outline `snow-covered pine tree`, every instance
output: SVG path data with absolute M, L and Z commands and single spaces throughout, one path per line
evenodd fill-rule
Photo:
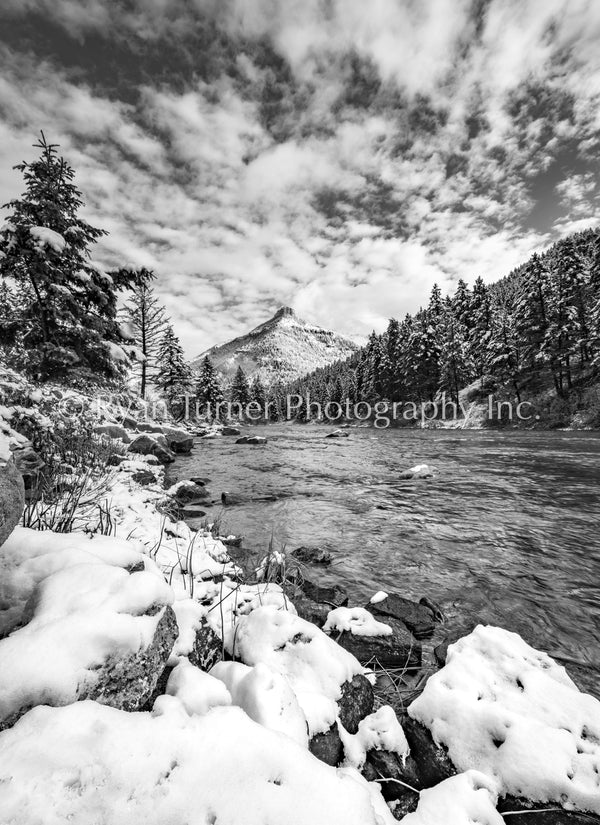
M 133 337 L 134 342 L 144 357 L 135 371 L 140 381 L 140 395 L 143 400 L 146 396 L 147 384 L 155 379 L 158 366 L 158 357 L 166 330 L 167 321 L 164 307 L 155 294 L 151 283 L 155 280 L 154 272 L 145 268 L 129 271 L 133 285 L 130 296 L 119 314 L 120 318 L 127 324 Z
M 231 387 L 231 401 L 238 404 L 244 409 L 251 399 L 250 392 L 250 386 L 245 373 L 242 367 L 239 365 Z
M 218 412 L 217 405 L 224 400 L 220 379 L 208 354 L 204 359 L 198 376 L 196 382 L 196 397 L 199 404 L 210 418 L 220 417 Z
M 11 211 L 0 235 L 0 275 L 14 285 L 19 295 L 19 324 L 23 331 L 23 342 L 27 356 L 26 371 L 39 378 L 76 377 L 95 378 L 99 373 L 112 378 L 120 374 L 129 357 L 118 345 L 121 340 L 116 315 L 116 291 L 127 286 L 126 277 L 115 281 L 90 261 L 90 248 L 106 233 L 83 220 L 79 214 L 83 204 L 81 193 L 73 182 L 74 170 L 57 152 L 58 146 L 47 142 L 43 134 L 35 146 L 42 152 L 37 160 L 15 166 L 23 175 L 26 187 L 23 195 L 4 205 Z
M 473 376 L 473 366 L 470 360 L 467 344 L 467 331 L 464 325 L 459 319 L 456 312 L 456 305 L 449 297 L 446 301 L 440 325 L 440 339 L 441 343 L 439 360 L 440 382 L 439 388 L 448 393 L 451 400 L 458 405 L 460 389 L 469 383 Z
M 489 371 L 490 361 L 489 345 L 491 330 L 491 299 L 487 288 L 482 278 L 478 277 L 474 283 L 471 298 L 471 308 L 470 327 L 468 331 L 468 356 L 473 365 L 475 376 L 480 379 Z
M 175 334 L 171 324 L 167 322 L 159 347 L 158 356 L 158 369 L 155 380 L 156 385 L 170 405 L 172 406 L 190 390 L 191 382 L 191 371 L 185 359 L 183 349 L 178 338 Z

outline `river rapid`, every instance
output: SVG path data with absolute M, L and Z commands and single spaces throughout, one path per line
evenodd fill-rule
M 417 599 L 425 595 L 441 604 L 451 623 L 467 627 L 471 621 L 496 624 L 518 632 L 528 641 L 561 661 L 580 686 L 600 697 L 600 432 L 557 432 L 351 429 L 349 438 L 326 439 L 326 426 L 286 424 L 251 429 L 269 439 L 265 447 L 237 445 L 232 437 L 197 440 L 193 455 L 180 458 L 172 471 L 180 478 L 204 475 L 216 501 L 225 490 L 232 505 L 212 507 L 209 516 L 222 515 L 222 532 L 243 535 L 245 548 L 266 549 L 272 536 L 277 548 L 317 545 L 331 551 L 335 562 L 327 569 L 315 569 L 312 579 L 343 584 L 351 594 L 351 603 L 362 603 L 380 588 Z M 431 464 L 438 472 L 434 479 L 400 480 L 401 471 L 418 463 Z

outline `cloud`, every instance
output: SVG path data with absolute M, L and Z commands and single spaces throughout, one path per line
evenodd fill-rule
M 10 198 L 23 184 L 11 165 L 33 155 L 30 145 L 42 127 L 75 167 L 89 220 L 111 232 L 97 247 L 96 256 L 105 266 L 144 265 L 158 272 L 157 289 L 190 356 L 258 324 L 281 304 L 291 304 L 308 319 L 360 336 L 425 303 L 434 282 L 451 292 L 458 278 L 494 280 L 570 229 L 597 220 L 599 206 L 594 180 L 600 143 L 600 5 L 589 0 L 552 0 L 532 5 L 516 0 L 372 0 L 188 0 L 5 0 L 7 42 L 0 50 L 0 185 Z M 550 196 L 553 214 L 538 207 Z

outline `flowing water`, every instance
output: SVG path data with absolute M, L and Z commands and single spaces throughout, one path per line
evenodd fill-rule
M 209 487 L 217 501 L 225 490 L 233 502 L 222 510 L 224 532 L 245 535 L 244 547 L 266 548 L 272 535 L 277 546 L 317 545 L 331 551 L 335 561 L 329 569 L 315 571 L 315 577 L 344 584 L 359 605 L 379 588 L 416 598 L 426 595 L 440 603 L 452 622 L 466 626 L 473 620 L 501 625 L 518 632 L 530 643 L 560 660 L 582 687 L 600 696 L 600 433 L 351 429 L 350 438 L 325 439 L 325 427 L 287 424 L 255 430 L 268 437 L 268 445 L 259 447 L 235 445 L 235 437 L 197 441 L 193 455 L 180 459 L 174 471 L 181 479 L 193 475 L 210 477 Z M 423 462 L 435 467 L 439 475 L 429 480 L 399 480 L 401 470 Z

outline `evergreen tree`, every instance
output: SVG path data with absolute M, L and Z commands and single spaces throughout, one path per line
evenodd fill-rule
M 156 386 L 171 405 L 189 391 L 191 384 L 191 371 L 185 360 L 183 349 L 170 323 L 167 322 L 159 345 L 158 356 L 159 365 L 156 376 Z
M 208 355 L 204 358 L 196 384 L 196 396 L 200 405 L 205 408 L 211 417 L 219 417 L 217 409 L 217 405 L 222 402 L 224 398 L 219 377 Z
M 252 382 L 250 391 L 251 401 L 260 405 L 260 409 L 264 411 L 267 401 L 267 393 L 263 384 L 258 374 L 254 378 Z
M 145 358 L 140 363 L 138 372 L 140 380 L 140 396 L 145 399 L 148 380 L 152 381 L 156 376 L 158 358 L 167 324 L 164 307 L 157 298 L 151 285 L 155 278 L 154 272 L 145 268 L 129 272 L 133 285 L 131 295 L 120 314 L 121 318 L 128 324 L 135 343 Z
M 474 284 L 471 300 L 471 316 L 467 342 L 468 348 L 468 357 L 473 366 L 475 377 L 482 379 L 489 369 L 490 355 L 489 345 L 491 332 L 491 302 L 489 292 L 482 278 L 478 277 Z
M 29 373 L 43 379 L 78 375 L 92 378 L 97 372 L 111 377 L 121 374 L 128 357 L 118 345 L 121 340 L 116 315 L 116 291 L 129 285 L 128 277 L 121 275 L 114 280 L 90 261 L 90 249 L 106 232 L 90 225 L 78 215 L 83 204 L 81 193 L 73 183 L 74 171 L 57 152 L 57 145 L 47 143 L 43 134 L 35 147 L 41 150 L 40 158 L 30 163 L 24 162 L 15 167 L 24 175 L 25 194 L 4 205 L 11 211 L 8 220 L 0 234 L 0 277 L 9 279 L 19 296 L 18 324 L 23 331 L 23 342 L 27 355 L 26 367 Z
M 234 403 L 238 403 L 244 409 L 251 400 L 250 393 L 250 387 L 245 373 L 241 366 L 239 365 L 231 388 L 231 401 Z

